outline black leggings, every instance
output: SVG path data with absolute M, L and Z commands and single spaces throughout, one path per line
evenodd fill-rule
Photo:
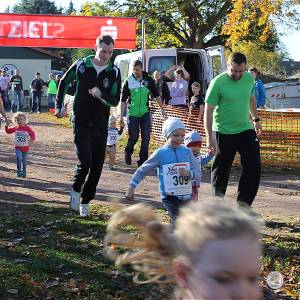
M 74 178 L 73 189 L 77 192 L 81 192 L 82 185 L 83 187 L 81 195 L 82 199 L 81 203 L 86 204 L 90 202 L 95 197 L 96 189 L 99 180 L 101 175 L 103 165 L 105 158 L 106 145 L 107 137 L 107 128 L 86 127 L 75 124 L 74 129 L 74 141 L 76 149 L 76 153 L 78 158 L 78 162 L 75 168 L 74 174 Z
M 260 181 L 261 169 L 260 148 L 258 139 L 254 130 L 251 129 L 237 134 L 226 134 L 216 133 L 217 145 L 216 154 L 212 166 L 212 173 L 211 178 L 212 188 L 215 195 L 223 197 L 225 195 L 228 183 L 230 171 L 236 152 L 239 152 L 243 169 L 239 182 L 237 200 L 251 205 L 257 193 Z

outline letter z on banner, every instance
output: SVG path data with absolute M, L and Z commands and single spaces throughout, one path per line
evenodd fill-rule
M 39 15 L 24 14 L 0 14 L 0 46 L 31 47 L 86 48 L 93 48 L 95 43 L 95 38 L 100 35 L 111 35 L 115 41 L 115 48 L 124 49 L 135 49 L 136 45 L 136 18 L 100 17 L 76 16 Z

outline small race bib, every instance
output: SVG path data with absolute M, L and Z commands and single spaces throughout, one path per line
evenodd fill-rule
M 119 139 L 119 135 L 117 131 L 108 131 L 107 144 L 108 145 L 115 145 L 118 141 Z
M 27 132 L 23 132 L 17 131 L 15 133 L 15 146 L 21 147 L 25 147 L 28 146 L 29 142 L 29 137 Z
M 189 162 L 185 162 L 183 163 L 177 163 L 173 164 L 163 165 L 163 178 L 165 190 L 166 193 L 174 195 L 183 195 L 192 194 L 192 187 L 191 180 L 186 176 L 181 176 L 180 177 L 178 169 L 183 168 L 187 170 L 190 170 L 190 164 Z

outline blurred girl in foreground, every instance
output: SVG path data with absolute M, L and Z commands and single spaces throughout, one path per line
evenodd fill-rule
M 229 207 L 221 202 L 215 200 L 207 202 L 191 202 L 188 206 L 183 207 L 176 223 L 175 228 L 171 225 L 162 223 L 151 209 L 144 204 L 133 205 L 115 213 L 112 217 L 107 228 L 106 243 L 107 241 L 106 253 L 109 258 L 115 261 L 118 266 L 130 263 L 137 272 L 134 281 L 140 283 L 159 282 L 157 283 L 176 282 L 177 288 L 174 299 L 204 300 L 208 299 L 215 300 L 219 299 L 234 300 L 256 300 L 260 299 L 259 279 L 258 274 L 260 266 L 259 260 L 261 252 L 259 239 L 258 228 L 251 217 L 238 210 Z M 139 234 L 127 233 L 119 229 L 122 224 L 131 224 L 137 227 Z M 124 248 L 122 253 L 118 252 L 119 246 Z

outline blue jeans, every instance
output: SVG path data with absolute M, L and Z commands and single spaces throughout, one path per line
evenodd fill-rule
M 5 111 L 10 111 L 11 107 L 8 95 L 8 91 L 6 90 L 0 90 L 0 93 L 2 97 L 3 103 L 3 104 Z
M 39 112 L 41 112 L 41 103 L 42 91 L 33 91 L 32 94 L 32 101 L 31 112 L 34 112 L 36 110 Z
M 163 196 L 162 198 L 162 202 L 164 207 L 167 211 L 170 218 L 172 224 L 175 224 L 177 216 L 179 215 L 179 211 L 181 207 L 189 203 L 191 201 L 189 200 L 185 200 L 185 201 L 177 199 L 179 198 L 175 196 L 167 195 L 169 196 Z
M 15 149 L 17 161 L 17 169 L 18 175 L 21 175 L 21 173 L 25 175 L 26 175 L 27 156 L 27 152 L 24 152 L 19 149 Z
M 150 112 L 145 113 L 142 117 L 137 117 L 129 116 L 128 121 L 128 133 L 129 137 L 128 140 L 126 148 L 125 146 L 125 151 L 128 155 L 132 155 L 134 151 L 134 147 L 139 137 L 139 133 L 141 130 L 141 146 L 139 155 L 140 159 L 139 160 L 139 164 L 141 164 L 148 159 L 148 150 L 150 141 L 151 121 Z
M 55 102 L 56 94 L 47 94 L 48 102 L 48 109 L 52 109 L 55 108 Z
M 14 90 L 13 95 L 13 99 L 11 107 L 12 111 L 13 112 L 14 112 L 22 110 L 23 98 L 23 92 L 20 90 Z

